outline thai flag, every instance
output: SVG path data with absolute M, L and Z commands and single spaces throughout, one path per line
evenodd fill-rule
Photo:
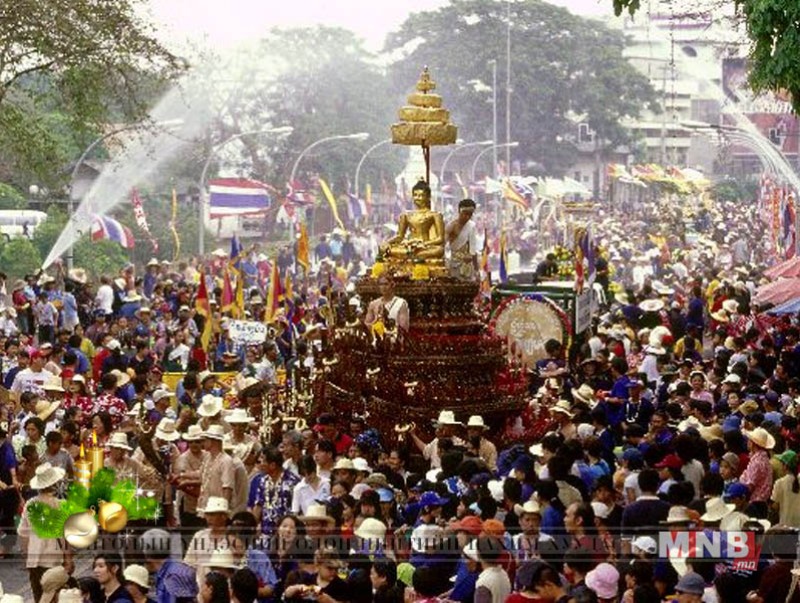
M 91 233 L 91 237 L 93 241 L 104 240 L 109 240 L 117 242 L 124 248 L 129 249 L 133 249 L 135 245 L 135 241 L 132 232 L 126 227 L 119 222 L 107 216 L 95 216 L 92 224 Z
M 286 198 L 290 203 L 300 205 L 312 205 L 315 200 L 314 194 L 306 189 L 300 182 L 295 180 L 287 183 L 287 194 Z
M 210 218 L 217 218 L 229 216 L 254 215 L 263 214 L 271 207 L 271 198 L 266 184 L 257 181 L 245 179 L 217 179 L 210 181 Z
M 363 199 L 359 199 L 357 195 L 353 193 L 349 180 L 347 181 L 348 213 L 351 222 L 355 224 L 359 220 L 367 215 L 367 207 L 365 202 Z

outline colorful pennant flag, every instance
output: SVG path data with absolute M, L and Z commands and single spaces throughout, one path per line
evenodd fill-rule
M 268 289 L 267 303 L 265 311 L 265 321 L 268 325 L 273 322 L 278 313 L 283 294 L 281 280 L 278 267 L 277 259 L 273 259 Z
M 321 177 L 318 181 L 323 194 L 328 202 L 334 219 L 338 226 L 343 230 L 347 231 L 339 215 L 336 199 L 328 185 Z
M 124 249 L 133 249 L 135 245 L 135 240 L 130 229 L 124 226 L 118 221 L 106 216 L 95 216 L 93 220 L 91 231 L 91 238 L 93 241 L 104 240 L 110 240 L 119 243 Z
M 302 266 L 307 275 L 310 265 L 309 256 L 309 242 L 306 224 L 302 221 L 300 224 L 300 235 L 297 244 L 297 263 Z
M 207 289 L 205 273 L 201 266 L 199 285 L 195 301 L 195 308 L 198 314 L 204 317 L 203 326 L 203 330 L 201 334 L 201 343 L 204 350 L 208 350 L 212 333 L 212 316 L 210 308 L 210 302 Z
M 507 178 L 503 180 L 501 185 L 503 198 L 525 211 L 530 210 L 530 205 L 527 199 L 517 191 L 510 179 Z
M 507 268 L 507 260 L 506 237 L 506 233 L 503 231 L 500 238 L 500 245 L 499 252 L 500 256 L 499 269 L 499 275 L 501 283 L 505 283 L 508 279 Z
M 176 191 L 173 187 L 172 194 L 172 200 L 170 229 L 172 233 L 174 241 L 174 246 L 173 261 L 178 259 L 180 252 L 180 238 L 176 227 L 177 219 L 177 196 Z
M 143 204 L 139 196 L 136 187 L 132 191 L 131 201 L 133 208 L 135 220 L 138 226 L 148 237 L 151 243 L 154 253 L 158 253 L 158 241 L 152 236 L 143 206 Z

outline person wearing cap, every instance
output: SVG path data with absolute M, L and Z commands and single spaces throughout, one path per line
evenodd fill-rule
M 136 564 L 128 564 L 124 571 L 123 575 L 125 582 L 125 587 L 133 603 L 156 603 L 155 599 L 153 599 L 147 596 L 150 590 L 149 583 L 149 573 L 146 567 Z
M 130 454 L 133 450 L 129 444 L 127 436 L 124 432 L 116 431 L 111 436 L 106 443 L 109 452 L 105 457 L 104 466 L 114 470 L 116 478 L 120 480 L 129 479 L 135 480 L 138 476 L 143 475 L 144 469 L 139 461 L 132 458 Z
M 706 583 L 702 576 L 694 572 L 689 572 L 682 576 L 679 580 L 674 589 L 678 595 L 677 599 L 678 603 L 702 603 L 704 594 L 706 589 Z
M 204 448 L 207 453 L 199 470 L 199 475 L 188 471 L 185 476 L 189 479 L 199 478 L 200 485 L 198 499 L 198 509 L 202 510 L 206 505 L 209 498 L 214 497 L 224 499 L 229 505 L 234 497 L 233 491 L 235 480 L 235 468 L 232 458 L 224 450 L 224 430 L 218 425 L 212 425 L 202 432 Z
M 800 527 L 800 480 L 797 475 L 798 457 L 795 451 L 788 449 L 776 457 L 784 466 L 786 474 L 775 481 L 770 499 L 773 504 L 773 508 L 777 510 L 779 519 L 778 523 L 783 526 Z
M 459 438 L 455 436 L 455 428 L 463 424 L 456 420 L 453 411 L 445 410 L 440 412 L 438 418 L 434 423 L 436 434 L 435 438 L 427 443 L 420 438 L 414 426 L 409 433 L 413 442 L 426 460 L 430 461 L 430 469 L 441 469 L 441 459 L 439 445 L 441 441 L 447 439 L 451 441 L 454 446 L 463 446 L 464 442 Z
M 477 415 L 470 416 L 466 425 L 467 439 L 467 444 L 475 451 L 477 456 L 485 462 L 489 469 L 493 471 L 496 469 L 498 452 L 495 445 L 485 437 L 489 429 L 485 423 L 482 416 Z
M 230 507 L 226 499 L 214 495 L 205 500 L 205 506 L 200 509 L 208 527 L 197 531 L 193 536 L 186 550 L 183 562 L 195 569 L 198 587 L 201 588 L 206 575 L 211 569 L 211 560 L 213 553 L 219 549 L 230 550 L 230 544 L 228 538 L 228 526 L 230 515 Z
M 252 511 L 255 517 L 260 521 L 262 533 L 269 536 L 275 528 L 278 520 L 284 515 L 290 512 L 292 507 L 292 498 L 295 486 L 300 481 L 299 477 L 283 468 L 283 456 L 275 446 L 266 446 L 260 453 L 264 461 L 262 467 L 264 474 L 259 483 L 254 497 Z
M 75 568 L 72 548 L 66 545 L 63 539 L 45 538 L 40 538 L 32 528 L 29 517 L 30 506 L 35 503 L 43 504 L 53 508 L 58 508 L 62 501 L 56 497 L 57 486 L 65 478 L 65 472 L 62 468 L 53 467 L 48 463 L 43 463 L 36 467 L 34 476 L 30 482 L 30 487 L 38 492 L 36 496 L 27 501 L 23 509 L 17 533 L 21 539 L 20 548 L 25 559 L 25 566 L 28 572 L 34 600 L 38 601 L 42 594 L 41 578 L 47 569 L 63 565 L 67 572 L 71 574 Z
M 746 430 L 743 432 L 748 441 L 749 460 L 740 477 L 739 481 L 750 489 L 751 496 L 748 513 L 751 517 L 766 519 L 768 508 L 768 502 L 772 493 L 773 475 L 769 453 L 775 446 L 775 439 L 765 428 L 759 427 L 751 431 Z

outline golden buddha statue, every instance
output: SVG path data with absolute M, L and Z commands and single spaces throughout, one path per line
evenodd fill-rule
M 445 233 L 444 222 L 442 214 L 431 209 L 431 190 L 425 180 L 421 179 L 412 189 L 412 198 L 416 209 L 405 212 L 399 217 L 397 234 L 386 241 L 380 247 L 381 254 L 386 261 L 399 260 L 410 263 L 422 260 L 427 263 L 436 264 L 443 263 L 445 252 Z

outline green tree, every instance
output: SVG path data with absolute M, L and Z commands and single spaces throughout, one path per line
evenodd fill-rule
M 18 278 L 36 271 L 41 267 L 42 262 L 42 258 L 37 248 L 32 241 L 23 237 L 19 237 L 3 243 L 0 249 L 0 263 L 9 274 L 9 275 Z
M 620 125 L 621 118 L 637 116 L 644 104 L 654 102 L 654 93 L 648 81 L 623 59 L 622 52 L 624 41 L 620 33 L 612 31 L 595 21 L 575 16 L 566 10 L 539 0 L 505 3 L 482 0 L 455 0 L 439 10 L 412 14 L 396 33 L 389 35 L 385 51 L 404 55 L 389 68 L 396 91 L 407 92 L 416 80 L 423 65 L 428 65 L 463 139 L 480 140 L 492 137 L 492 70 L 491 61 L 497 61 L 497 92 L 499 124 L 505 124 L 506 39 L 507 23 L 511 22 L 511 136 L 521 144 L 514 152 L 515 157 L 541 164 L 551 173 L 561 172 L 571 164 L 575 152 L 568 139 L 577 132 L 576 119 L 588 123 L 597 133 L 601 150 L 627 141 L 627 133 Z
M 0 10 L 0 176 L 6 180 L 27 176 L 44 184 L 63 184 L 63 166 L 108 123 L 144 117 L 153 97 L 166 81 L 184 68 L 182 62 L 158 42 L 150 25 L 137 15 L 137 6 L 142 0 L 14 0 Z
M 273 29 L 259 43 L 258 55 L 271 57 L 271 65 L 284 66 L 278 76 L 259 77 L 256 73 L 241 86 L 221 99 L 222 111 L 211 140 L 219 142 L 239 133 L 286 125 L 293 127 L 293 133 L 282 138 L 271 135 L 254 135 L 241 137 L 243 172 L 283 188 L 299 153 L 310 144 L 326 136 L 366 132 L 371 135 L 367 142 L 345 141 L 331 143 L 304 157 L 298 174 L 305 183 L 310 183 L 317 174 L 325 178 L 337 194 L 343 192 L 347 175 L 352 178 L 357 163 L 368 146 L 389 137 L 389 124 L 398 107 L 400 98 L 391 93 L 386 76 L 377 65 L 376 58 L 364 49 L 362 41 L 351 32 L 343 29 L 319 26 L 311 28 Z M 391 178 L 404 162 L 404 149 L 385 148 L 362 168 L 362 185 L 370 181 L 376 186 L 381 176 Z M 241 59 L 253 64 L 250 55 Z
M 28 204 L 27 200 L 23 194 L 13 187 L 6 184 L 0 183 L 0 209 L 6 210 L 21 209 L 27 208 Z
M 750 43 L 750 63 L 749 82 L 755 93 L 769 91 L 781 94 L 789 92 L 795 112 L 800 111 L 800 63 L 797 59 L 800 54 L 800 4 L 795 0 L 723 0 L 722 4 L 733 4 L 738 17 L 744 20 Z M 641 0 L 613 0 L 614 11 L 618 16 L 627 10 L 632 16 L 641 6 Z

